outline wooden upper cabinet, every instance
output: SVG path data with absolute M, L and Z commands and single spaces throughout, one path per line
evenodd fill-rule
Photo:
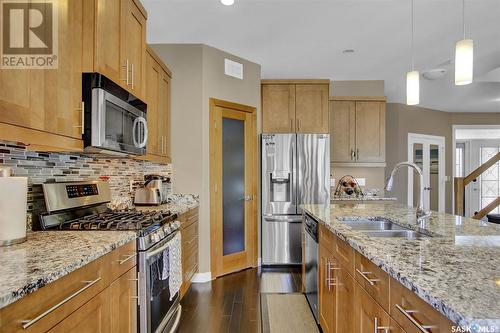
M 378 100 L 348 100 L 341 98 L 335 98 L 330 101 L 330 113 L 331 159 L 331 163 L 350 163 L 354 164 L 361 163 L 365 166 L 384 166 L 385 162 L 385 98 L 382 97 Z
M 330 138 L 331 144 L 330 146 L 331 162 L 353 162 L 355 159 L 355 101 L 332 101 L 330 104 Z
M 329 133 L 329 105 L 329 85 L 321 84 L 300 84 L 295 87 L 296 100 L 295 105 L 296 133 Z
M 121 22 L 120 18 L 122 14 L 121 12 L 122 0 L 96 0 L 95 33 L 95 71 L 100 73 L 117 83 L 123 85 L 126 79 L 126 70 L 125 63 L 121 63 L 120 53 L 121 51 L 120 44 L 121 40 L 120 36 L 121 32 Z
M 146 18 L 133 0 L 121 0 L 122 5 L 121 9 L 120 61 L 128 71 L 128 81 L 126 74 L 125 83 L 128 84 L 129 89 L 136 97 L 143 97 L 146 49 Z
M 171 158 L 170 149 L 170 131 L 171 85 L 171 72 L 152 49 L 148 48 L 146 54 L 145 84 L 147 109 L 148 133 L 147 158 L 159 162 L 169 163 Z
M 126 89 L 139 98 L 144 99 L 144 91 L 146 60 L 146 46 L 145 42 L 146 34 L 146 19 L 145 12 L 140 4 L 133 0 L 97 0 L 97 5 L 95 21 L 95 71 L 100 72 L 113 81 L 119 84 Z
M 148 133 L 147 154 L 159 155 L 161 152 L 161 142 L 158 131 L 159 116 L 158 112 L 159 90 L 161 75 L 161 70 L 160 66 L 149 52 L 147 52 L 146 64 L 146 93 L 147 113 Z
M 275 84 L 267 85 L 262 85 L 263 130 L 264 133 L 290 133 L 295 132 L 295 85 L 281 84 Z
M 329 127 L 328 119 L 329 119 L 328 105 L 329 93 L 329 80 L 262 80 L 262 93 L 263 133 L 328 133 Z
M 356 160 L 359 162 L 385 162 L 385 102 L 357 101 L 356 104 Z

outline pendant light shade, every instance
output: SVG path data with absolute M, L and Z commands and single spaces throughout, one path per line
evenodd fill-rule
M 455 85 L 465 85 L 469 84 L 473 82 L 473 39 L 464 39 L 456 42 L 455 61 Z
M 406 81 L 406 89 L 407 105 L 415 105 L 419 104 L 419 72 L 414 70 L 414 71 L 407 72 Z
M 220 1 L 223 5 L 230 6 L 234 4 L 234 0 L 220 0 Z

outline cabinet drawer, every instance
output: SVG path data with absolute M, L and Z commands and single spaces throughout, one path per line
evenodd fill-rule
M 111 269 L 110 279 L 107 284 L 109 284 L 115 280 L 135 266 L 136 266 L 137 255 L 136 248 L 136 241 L 134 240 L 116 249 L 110 253 L 111 259 L 110 265 Z
M 190 281 L 192 277 L 196 271 L 197 267 L 198 252 L 197 250 L 193 252 L 188 256 L 186 256 L 182 263 L 183 271 L 183 281 Z
M 394 319 L 402 328 L 406 333 L 419 333 L 423 331 L 419 329 L 419 326 L 432 333 L 446 333 L 451 332 L 451 328 L 454 324 L 411 291 L 406 288 L 398 282 L 391 278 L 390 281 L 391 287 L 390 306 L 391 304 L 390 311 L 391 315 Z
M 179 220 L 181 223 L 181 229 L 183 229 L 187 227 L 193 223 L 198 221 L 198 207 L 195 208 L 179 216 Z
M 332 253 L 334 252 L 334 247 L 335 249 L 334 243 L 335 241 L 333 233 L 324 226 L 323 224 L 319 224 L 319 241 L 320 245 L 325 247 L 326 249 Z
M 360 285 L 364 287 L 368 294 L 373 298 L 387 311 L 389 311 L 389 275 L 386 273 L 358 252 L 355 253 L 355 278 Z
M 354 293 L 355 303 L 355 314 L 354 316 L 355 328 L 354 332 L 359 333 L 386 332 L 393 332 L 388 329 L 390 325 L 390 317 L 386 311 L 371 297 L 366 292 L 359 283 L 355 283 Z
M 54 326 L 90 300 L 107 286 L 107 282 L 110 278 L 110 272 L 109 267 L 111 263 L 112 252 L 55 281 L 26 296 L 21 300 L 10 305 L 0 311 L 1 323 L 1 328 L 2 332 L 45 332 Z
M 194 238 L 198 236 L 198 223 L 192 223 L 192 224 L 181 230 L 182 246 L 187 245 L 191 243 Z
M 355 252 L 353 248 L 349 244 L 342 240 L 338 237 L 332 234 L 334 239 L 332 253 L 337 260 L 340 265 L 342 265 L 352 276 L 354 273 L 354 256 Z

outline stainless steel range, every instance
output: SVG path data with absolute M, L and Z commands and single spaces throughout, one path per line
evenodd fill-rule
M 85 181 L 83 182 L 68 182 L 48 183 L 41 185 L 44 200 L 35 201 L 34 228 L 40 230 L 65 230 L 86 231 L 97 230 L 101 231 L 110 230 L 118 231 L 123 230 L 135 231 L 139 234 L 137 239 L 138 261 L 138 288 L 139 292 L 138 313 L 140 332 L 152 333 L 167 332 L 173 332 L 177 327 L 180 319 L 181 309 L 178 292 L 171 298 L 168 278 L 163 280 L 157 272 L 164 262 L 164 252 L 169 246 L 169 242 L 179 233 L 180 222 L 176 220 L 177 215 L 166 211 L 113 211 L 107 208 L 107 203 L 111 202 L 109 183 L 101 181 Z

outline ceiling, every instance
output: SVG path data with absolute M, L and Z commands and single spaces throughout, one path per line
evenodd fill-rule
M 203 43 L 221 49 L 262 65 L 262 78 L 328 78 L 334 80 L 384 80 L 389 102 L 405 103 L 405 73 L 410 68 L 410 0 L 235 0 L 234 6 L 222 6 L 218 0 L 142 0 L 148 12 L 148 43 Z M 421 77 L 420 106 L 449 112 L 500 112 L 500 76 L 494 70 L 500 67 L 500 0 L 466 0 L 467 37 L 474 39 L 474 61 L 475 83 L 465 86 L 454 86 L 454 46 L 456 41 L 462 39 L 462 13 L 460 0 L 415 0 L 415 68 L 422 72 L 435 68 L 444 68 L 448 72 L 443 78 L 431 81 Z M 354 49 L 355 53 L 343 54 L 344 49 Z

